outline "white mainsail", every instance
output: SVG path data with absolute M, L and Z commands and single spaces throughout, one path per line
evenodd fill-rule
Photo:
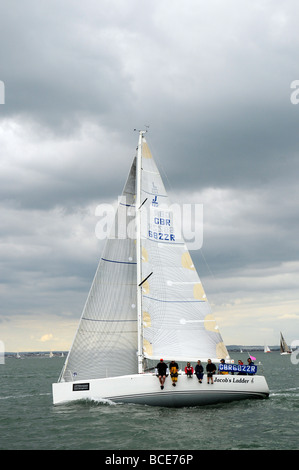
M 208 357 L 214 360 L 228 357 L 228 353 L 214 319 L 202 285 L 180 231 L 160 174 L 155 163 L 143 133 L 140 133 L 137 156 L 134 160 L 120 201 L 111 234 L 107 240 L 81 318 L 77 332 L 60 377 L 60 381 L 83 380 L 133 374 L 143 371 L 144 358 L 183 361 L 207 360 Z
M 142 286 L 143 337 L 144 353 L 147 358 L 183 361 L 207 360 L 207 358 L 219 359 L 228 355 L 215 321 L 211 313 L 211 309 L 190 255 L 180 232 L 180 221 L 174 219 L 177 212 L 173 210 L 160 175 L 144 137 L 142 141 L 142 169 L 141 202 L 145 201 L 141 209 L 142 278 L 146 278 L 151 272 L 152 274 Z

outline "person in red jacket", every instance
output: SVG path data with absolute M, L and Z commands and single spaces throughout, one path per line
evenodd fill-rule
M 193 372 L 194 372 L 193 368 L 190 364 L 190 362 L 188 362 L 186 367 L 185 368 L 185 372 L 188 377 L 191 378 L 193 377 Z

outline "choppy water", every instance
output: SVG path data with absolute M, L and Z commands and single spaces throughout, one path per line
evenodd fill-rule
M 51 384 L 58 378 L 64 359 L 56 357 L 52 358 L 29 358 L 21 359 L 7 358 L 4 365 L 0 365 L 0 449 L 36 450 L 40 449 L 59 450 L 164 450 L 257 449 L 299 449 L 299 365 L 292 364 L 289 356 L 281 356 L 277 351 L 269 354 L 253 353 L 257 358 L 256 364 L 261 360 L 270 391 L 270 398 L 266 400 L 249 400 L 205 407 L 170 409 L 137 405 L 112 404 L 95 402 L 79 402 L 56 406 L 52 405 Z M 246 360 L 246 354 L 232 354 L 233 358 Z

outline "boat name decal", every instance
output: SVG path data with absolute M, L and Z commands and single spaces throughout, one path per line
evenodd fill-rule
M 238 377 L 229 377 L 227 376 L 222 378 L 222 377 L 217 376 L 214 378 L 214 382 L 231 383 L 244 383 L 246 384 L 253 381 L 253 378 L 248 379 L 250 378 Z

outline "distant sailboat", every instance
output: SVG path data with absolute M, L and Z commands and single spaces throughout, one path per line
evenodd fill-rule
M 165 406 L 193 406 L 251 398 L 265 398 L 270 394 L 265 378 L 259 374 L 248 377 L 233 375 L 229 381 L 225 375 L 214 375 L 214 385 L 207 384 L 206 376 L 200 386 L 197 380 L 191 380 L 184 374 L 179 375 L 176 387 L 171 387 L 171 379 L 166 379 L 163 390 L 153 370 L 155 364 L 162 358 L 167 362 L 208 361 L 219 362 L 223 358 L 230 362 L 229 355 L 213 316 L 203 288 L 188 250 L 177 226 L 176 215 L 172 209 L 164 185 L 145 138 L 145 131 L 140 131 L 137 150 L 117 211 L 111 233 L 106 242 L 80 321 L 72 346 L 68 354 L 58 382 L 52 384 L 53 400 L 55 404 L 81 399 L 102 399 L 117 402 Z M 250 371 L 256 371 L 256 366 L 251 366 Z
M 20 356 L 19 352 L 16 353 L 16 358 L 19 359 L 21 358 L 21 354 Z
M 50 358 L 54 357 L 52 350 L 51 352 L 50 350 L 49 357 Z
M 283 355 L 291 354 L 292 352 L 292 351 L 288 346 L 281 332 L 280 333 L 280 354 Z
M 264 353 L 270 353 L 271 351 L 269 347 L 270 346 L 265 345 L 264 348 Z

